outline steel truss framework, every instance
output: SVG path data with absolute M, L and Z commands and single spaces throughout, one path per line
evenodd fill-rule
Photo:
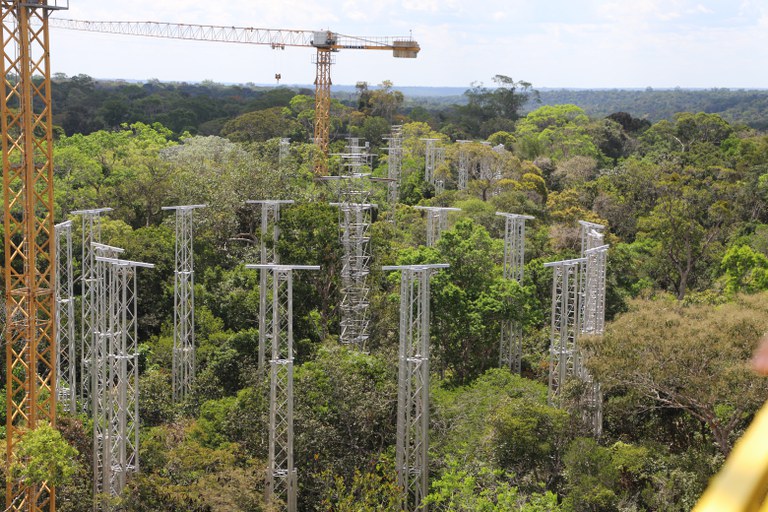
M 287 158 L 289 154 L 290 148 L 290 138 L 281 138 L 279 143 L 278 154 L 278 166 L 282 168 L 284 163 Z
M 458 152 L 458 181 L 457 186 L 458 190 L 466 190 L 468 185 L 469 173 L 469 153 L 464 145 L 470 142 L 469 140 L 458 140 L 456 141 L 459 145 Z
M 56 422 L 56 372 L 55 307 L 56 267 L 54 250 L 55 238 L 53 198 L 53 133 L 52 124 L 48 18 L 51 10 L 59 7 L 53 2 L 33 2 L 17 0 L 4 0 L 0 3 L 2 20 L 3 77 L 0 87 L 0 109 L 2 133 L 4 219 L 4 242 L 6 393 L 6 461 L 10 460 L 22 432 L 44 423 L 54 426 Z M 35 485 L 18 479 L 6 478 L 6 510 L 55 510 L 55 490 L 46 483 Z
M 250 264 L 245 267 L 271 274 L 272 287 L 270 294 L 272 316 L 268 335 L 271 340 L 270 375 L 270 424 L 268 466 L 266 478 L 266 501 L 288 512 L 296 511 L 297 472 L 294 465 L 293 398 L 293 329 L 292 325 L 293 303 L 293 270 L 319 270 L 320 266 L 299 265 Z
M 77 367 L 76 360 L 75 307 L 72 238 L 72 221 L 65 221 L 55 226 L 56 236 L 56 265 L 57 270 L 56 293 L 56 330 L 57 362 L 56 366 L 58 373 L 57 386 L 58 400 L 64 411 L 72 413 L 76 412 L 77 387 L 76 380 Z
M 245 203 L 259 206 L 260 212 L 260 233 L 259 237 L 260 247 L 260 264 L 279 264 L 279 256 L 277 250 L 279 236 L 280 206 L 293 204 L 294 200 L 250 200 Z M 271 272 L 262 271 L 258 274 L 260 279 L 259 296 L 259 335 L 258 358 L 258 375 L 263 377 L 266 367 L 266 348 L 268 344 L 273 312 L 272 303 L 268 297 L 273 285 Z
M 138 410 L 137 367 L 135 296 L 135 283 L 133 279 L 133 268 L 114 268 L 118 262 L 123 267 L 148 266 L 145 264 L 116 259 L 123 249 L 93 242 L 95 281 L 94 293 L 95 299 L 94 338 L 92 358 L 90 366 L 92 374 L 90 396 L 93 419 L 93 470 L 94 510 L 109 509 L 105 498 L 119 495 L 125 484 L 126 474 L 137 468 L 138 446 Z
M 398 483 L 404 491 L 400 510 L 411 511 L 418 510 L 423 499 L 428 494 L 428 438 L 429 416 L 429 373 L 430 303 L 429 279 L 436 270 L 447 268 L 447 264 L 410 266 L 383 266 L 382 271 L 401 271 L 400 305 L 399 360 L 397 426 L 396 465 Z
M 402 144 L 403 140 L 402 129 L 402 125 L 392 126 L 391 132 L 388 138 L 388 146 L 386 149 L 388 152 L 388 178 L 389 180 L 387 198 L 394 217 L 394 210 L 399 198 L 399 190 L 402 167 L 403 149 Z
M 175 260 L 174 283 L 174 339 L 172 361 L 172 379 L 173 401 L 182 401 L 190 391 L 195 377 L 196 369 L 195 350 L 194 277 L 193 234 L 194 233 L 193 214 L 194 210 L 208 206 L 206 204 L 162 207 L 162 210 L 175 211 Z
M 343 181 L 340 191 L 340 203 L 331 203 L 339 207 L 340 214 L 339 221 L 343 253 L 341 275 L 342 302 L 340 307 L 341 315 L 341 325 L 340 342 L 363 350 L 369 336 L 370 312 L 369 304 L 370 288 L 368 281 L 371 258 L 369 232 L 373 211 L 378 205 L 369 203 L 370 191 L 368 184 L 370 177 L 366 174 L 353 173 L 342 176 L 326 178 Z M 351 170 L 358 169 L 352 164 Z
M 496 212 L 496 215 L 505 217 L 504 256 L 504 278 L 513 280 L 522 285 L 524 274 L 525 234 L 525 221 L 534 219 L 533 216 Z M 522 324 L 506 318 L 502 323 L 499 353 L 499 366 L 508 368 L 515 373 L 520 373 L 522 357 L 522 341 L 523 335 Z
M 582 249 L 585 260 L 581 287 L 582 291 L 581 296 L 582 303 L 581 334 L 602 335 L 604 331 L 606 278 L 608 245 L 601 245 L 605 236 L 599 230 L 604 226 L 592 224 L 582 223 Z M 602 433 L 603 413 L 602 404 L 603 400 L 600 382 L 595 381 L 587 370 L 584 364 L 580 362 L 578 366 L 578 376 L 584 385 L 584 394 L 582 398 L 582 416 L 586 424 L 590 425 L 595 435 L 599 437 Z M 580 353 L 578 357 L 583 358 L 586 354 Z
M 441 139 L 431 138 L 420 139 L 425 142 L 425 170 L 424 181 L 431 184 L 435 184 L 435 174 L 437 154 L 437 148 L 436 144 Z
M 447 213 L 450 211 L 461 211 L 461 208 L 422 206 L 415 206 L 414 208 L 426 211 L 427 230 L 426 239 L 426 246 L 434 246 L 439 239 L 443 231 L 447 230 Z
M 80 385 L 78 392 L 81 408 L 86 412 L 91 412 L 92 368 L 93 350 L 95 335 L 97 306 L 96 301 L 96 291 L 98 286 L 96 270 L 94 244 L 99 245 L 101 241 L 101 215 L 113 210 L 111 208 L 94 209 L 73 211 L 72 214 L 81 216 L 82 226 L 82 244 L 80 281 L 81 287 L 81 310 L 80 365 Z
M 579 293 L 579 278 L 581 267 L 586 261 L 582 258 L 543 264 L 553 269 L 550 358 L 549 383 L 549 404 L 555 404 L 559 401 L 562 389 L 568 379 L 574 376 L 578 365 L 577 342 L 580 323 Z

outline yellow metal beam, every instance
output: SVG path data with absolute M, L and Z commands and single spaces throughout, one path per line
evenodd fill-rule
M 768 422 L 768 403 L 758 413 L 747 431 L 737 443 L 720 472 L 713 479 L 692 512 L 768 512 L 768 503 L 765 498 L 768 491 Z
M 52 259 L 54 252 L 52 134 L 47 1 L 38 2 L 2 0 L 0 42 L 3 49 L 3 78 L 0 84 L 0 110 L 2 129 L 3 194 L 4 200 L 4 269 L 6 312 L 6 460 L 11 461 L 17 443 L 23 432 L 43 422 L 54 425 L 56 412 L 54 314 L 54 298 L 53 289 L 55 265 Z M 55 511 L 55 490 L 45 484 L 35 485 L 9 478 L 6 484 L 6 511 Z

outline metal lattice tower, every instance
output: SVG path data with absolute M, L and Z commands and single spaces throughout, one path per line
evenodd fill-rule
M 583 257 L 586 250 L 603 244 L 603 240 L 604 236 L 603 231 L 605 226 L 600 224 L 579 220 L 581 248 L 581 256 Z
M 371 259 L 369 230 L 371 222 L 372 213 L 377 205 L 366 203 L 339 203 L 342 221 L 342 234 L 343 258 L 341 274 L 342 291 L 341 316 L 341 330 L 340 339 L 341 343 L 355 346 L 363 350 L 369 335 L 369 325 L 370 321 L 369 302 L 370 288 L 368 282 Z
M 584 256 L 586 260 L 584 278 L 583 313 L 582 317 L 581 332 L 587 334 L 602 334 L 604 330 L 607 254 L 609 246 L 606 244 L 584 250 Z
M 425 170 L 424 181 L 428 183 L 434 184 L 435 177 L 434 173 L 436 166 L 437 148 L 435 143 L 441 139 L 431 138 L 420 139 L 425 142 Z
M 111 429 L 109 421 L 112 398 L 109 393 L 111 386 L 109 380 L 108 365 L 111 346 L 110 320 L 117 320 L 110 308 L 110 264 L 103 258 L 116 259 L 124 250 L 120 248 L 99 243 L 91 242 L 91 251 L 93 255 L 92 269 L 93 319 L 90 347 L 90 358 L 88 362 L 89 378 L 88 383 L 90 387 L 87 394 L 90 403 L 88 407 L 93 419 L 93 469 L 94 511 L 101 510 L 101 505 L 98 496 L 106 496 L 110 494 L 110 484 L 112 477 L 110 457 Z
M 388 139 L 388 177 L 390 181 L 388 187 L 388 193 L 387 195 L 388 201 L 393 211 L 399 199 L 399 190 L 402 165 L 403 149 L 402 145 L 403 139 L 401 125 L 394 125 Z
M 249 200 L 245 203 L 260 206 L 260 233 L 259 237 L 260 245 L 260 264 L 276 264 L 280 261 L 277 249 L 279 234 L 280 209 L 282 205 L 294 204 L 293 200 Z M 263 376 L 266 366 L 266 348 L 268 344 L 268 333 L 271 332 L 272 304 L 268 297 L 269 292 L 272 288 L 272 273 L 262 270 L 259 274 L 260 281 L 259 296 L 259 335 L 258 358 L 258 375 Z
M 430 299 L 429 282 L 431 274 L 437 269 L 448 268 L 447 264 L 407 266 L 383 266 L 382 271 L 401 271 L 399 353 L 396 465 L 398 483 L 402 488 L 404 494 L 400 510 L 416 511 L 428 492 L 428 438 L 429 416 L 429 379 Z
M 421 206 L 415 206 L 414 208 L 426 211 L 427 229 L 426 245 L 431 247 L 435 245 L 439 239 L 443 231 L 447 230 L 447 213 L 450 211 L 461 211 L 461 208 L 445 207 Z
M 580 285 L 581 315 L 580 332 L 584 334 L 602 335 L 604 331 L 606 278 L 608 245 L 603 244 L 604 238 L 603 225 L 583 221 L 579 221 L 581 238 L 581 251 L 585 261 Z M 582 362 L 583 354 L 579 354 L 578 375 L 585 387 L 585 392 L 582 398 L 582 416 L 585 422 L 592 427 L 593 432 L 597 436 L 602 435 L 602 392 L 600 383 L 595 381 Z
M 101 217 L 103 213 L 110 212 L 113 208 L 98 208 L 100 209 L 78 210 L 70 213 L 81 216 L 82 224 L 82 240 L 81 273 L 80 277 L 81 289 L 80 384 L 78 394 L 83 410 L 90 412 L 92 383 L 91 367 L 94 338 L 96 311 L 96 290 L 98 286 L 96 272 L 94 244 L 101 244 Z
M 340 181 L 342 184 L 339 190 L 340 202 L 331 204 L 339 207 L 340 216 L 339 221 L 343 254 L 342 258 L 341 281 L 342 302 L 340 307 L 341 315 L 341 325 L 340 342 L 363 349 L 369 335 L 369 325 L 370 321 L 369 304 L 370 287 L 368 281 L 371 259 L 369 230 L 372 220 L 372 214 L 377 205 L 368 202 L 371 193 L 369 184 L 372 180 L 369 175 L 353 172 L 343 176 L 328 176 L 325 181 Z M 353 171 L 358 169 L 353 159 L 347 168 Z
M 172 363 L 172 378 L 173 398 L 174 402 L 183 400 L 190 392 L 195 376 L 196 368 L 195 351 L 196 347 L 195 340 L 194 273 L 193 240 L 194 227 L 193 220 L 193 213 L 195 209 L 203 208 L 208 205 L 191 205 L 162 207 L 162 210 L 175 212 L 175 259 L 174 282 L 174 337 Z
M 282 168 L 283 164 L 288 156 L 290 148 L 290 138 L 281 138 L 279 142 L 278 157 L 278 166 Z
M 56 293 L 56 326 L 57 368 L 58 372 L 57 385 L 58 400 L 64 411 L 72 413 L 76 412 L 77 386 L 76 382 L 77 364 L 76 356 L 75 309 L 72 240 L 72 221 L 66 221 L 55 225 L 56 239 L 56 265 L 57 270 Z
M 504 256 L 504 279 L 511 279 L 522 285 L 524 275 L 525 233 L 525 221 L 534 219 L 533 216 L 496 212 L 496 215 L 505 217 Z M 502 323 L 499 354 L 499 366 L 508 368 L 515 373 L 520 373 L 522 358 L 522 324 L 506 319 Z
M 458 140 L 456 141 L 459 145 L 458 154 L 458 181 L 457 186 L 458 190 L 466 190 L 468 185 L 469 171 L 469 154 L 464 145 L 470 142 L 469 140 Z
M 128 475 L 139 470 L 139 411 L 137 323 L 137 299 L 136 274 L 137 268 L 154 268 L 151 264 L 96 255 L 96 262 L 100 276 L 99 285 L 98 341 L 94 353 L 95 369 L 94 374 L 96 383 L 93 395 L 94 439 L 94 510 L 102 510 L 111 508 L 106 500 L 120 495 L 126 484 Z M 114 253 L 113 248 L 96 248 L 98 252 L 106 254 Z
M 272 286 L 270 293 L 272 316 L 268 336 L 271 341 L 270 374 L 270 427 L 268 465 L 265 497 L 268 503 L 282 504 L 281 510 L 288 512 L 296 512 L 297 471 L 294 465 L 293 398 L 293 281 L 293 270 L 320 270 L 319 266 L 302 265 L 248 264 L 245 268 L 258 270 L 263 273 L 270 273 Z
M 52 9 L 67 8 L 62 2 L 44 1 L 2 0 L 2 25 L 3 77 L 0 87 L 0 114 L 2 118 L 2 142 L 4 209 L 4 246 L 6 391 L 6 460 L 11 461 L 15 446 L 24 429 L 34 429 L 45 423 L 56 426 L 56 381 L 55 308 L 56 264 L 54 260 L 53 139 L 49 34 L 48 18 Z M 55 510 L 55 490 L 47 484 L 36 485 L 6 477 L 5 510 Z
M 579 290 L 579 279 L 581 267 L 586 260 L 582 258 L 543 264 L 553 269 L 550 358 L 549 383 L 549 403 L 554 404 L 558 402 L 562 388 L 568 379 L 576 373 L 578 363 L 577 342 L 580 323 Z

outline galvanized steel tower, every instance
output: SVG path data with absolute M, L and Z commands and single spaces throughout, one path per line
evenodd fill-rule
M 193 215 L 194 210 L 206 207 L 206 204 L 161 207 L 163 211 L 175 211 L 175 260 L 174 283 L 174 336 L 172 366 L 172 384 L 174 401 L 181 401 L 187 396 L 191 389 L 196 370 L 195 349 L 195 330 L 194 286 Z
M 272 286 L 270 293 L 272 317 L 267 335 L 271 341 L 270 374 L 270 420 L 268 466 L 266 478 L 266 501 L 273 504 L 282 503 L 281 511 L 296 512 L 297 473 L 294 465 L 293 394 L 293 284 L 293 270 L 319 270 L 320 266 L 300 265 L 248 264 L 245 268 L 258 270 L 263 273 L 269 273 Z
M 404 491 L 401 509 L 407 511 L 419 510 L 422 501 L 428 492 L 428 438 L 429 416 L 429 380 L 430 302 L 429 280 L 434 271 L 448 267 L 447 264 L 405 266 L 383 266 L 382 271 L 401 271 L 400 305 L 399 360 L 396 462 L 398 483 Z

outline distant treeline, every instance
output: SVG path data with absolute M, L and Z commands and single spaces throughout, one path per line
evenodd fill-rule
M 604 117 L 616 112 L 626 112 L 635 117 L 645 118 L 652 122 L 664 119 L 671 120 L 677 112 L 701 112 L 718 114 L 731 123 L 742 123 L 761 130 L 768 128 L 768 90 L 742 90 L 720 89 L 695 90 L 687 89 L 648 89 L 642 90 L 622 90 L 618 89 L 582 90 L 565 89 L 540 91 L 541 104 L 531 102 L 526 106 L 529 111 L 541 105 L 575 104 L 583 109 L 591 118 Z
M 52 85 L 54 122 L 68 135 L 118 128 L 121 124 L 138 122 L 149 123 L 159 122 L 177 134 L 187 131 L 193 134 L 218 135 L 227 122 L 243 114 L 275 107 L 287 107 L 293 97 L 300 94 L 312 96 L 314 92 L 311 87 L 287 86 L 223 85 L 209 81 L 198 83 L 163 83 L 153 79 L 146 82 L 100 81 L 86 75 L 68 76 L 57 73 Z M 530 100 L 522 109 L 523 114 L 544 105 L 573 104 L 582 108 L 591 118 L 601 118 L 617 112 L 624 112 L 653 122 L 672 118 L 677 112 L 702 112 L 718 114 L 731 123 L 748 125 L 759 130 L 768 129 L 768 90 L 738 90 L 720 89 L 698 90 L 648 90 L 543 90 L 539 92 L 540 102 Z M 456 88 L 427 88 L 417 93 L 412 91 L 419 88 L 407 88 L 413 95 L 405 94 L 401 112 L 415 120 L 430 120 L 439 131 L 442 124 L 454 122 L 458 104 L 465 108 L 469 99 L 467 95 L 455 95 Z M 358 94 L 349 90 L 334 92 L 334 97 L 345 105 L 356 107 L 359 101 Z M 429 96 L 430 91 L 438 94 L 443 91 L 450 95 Z

